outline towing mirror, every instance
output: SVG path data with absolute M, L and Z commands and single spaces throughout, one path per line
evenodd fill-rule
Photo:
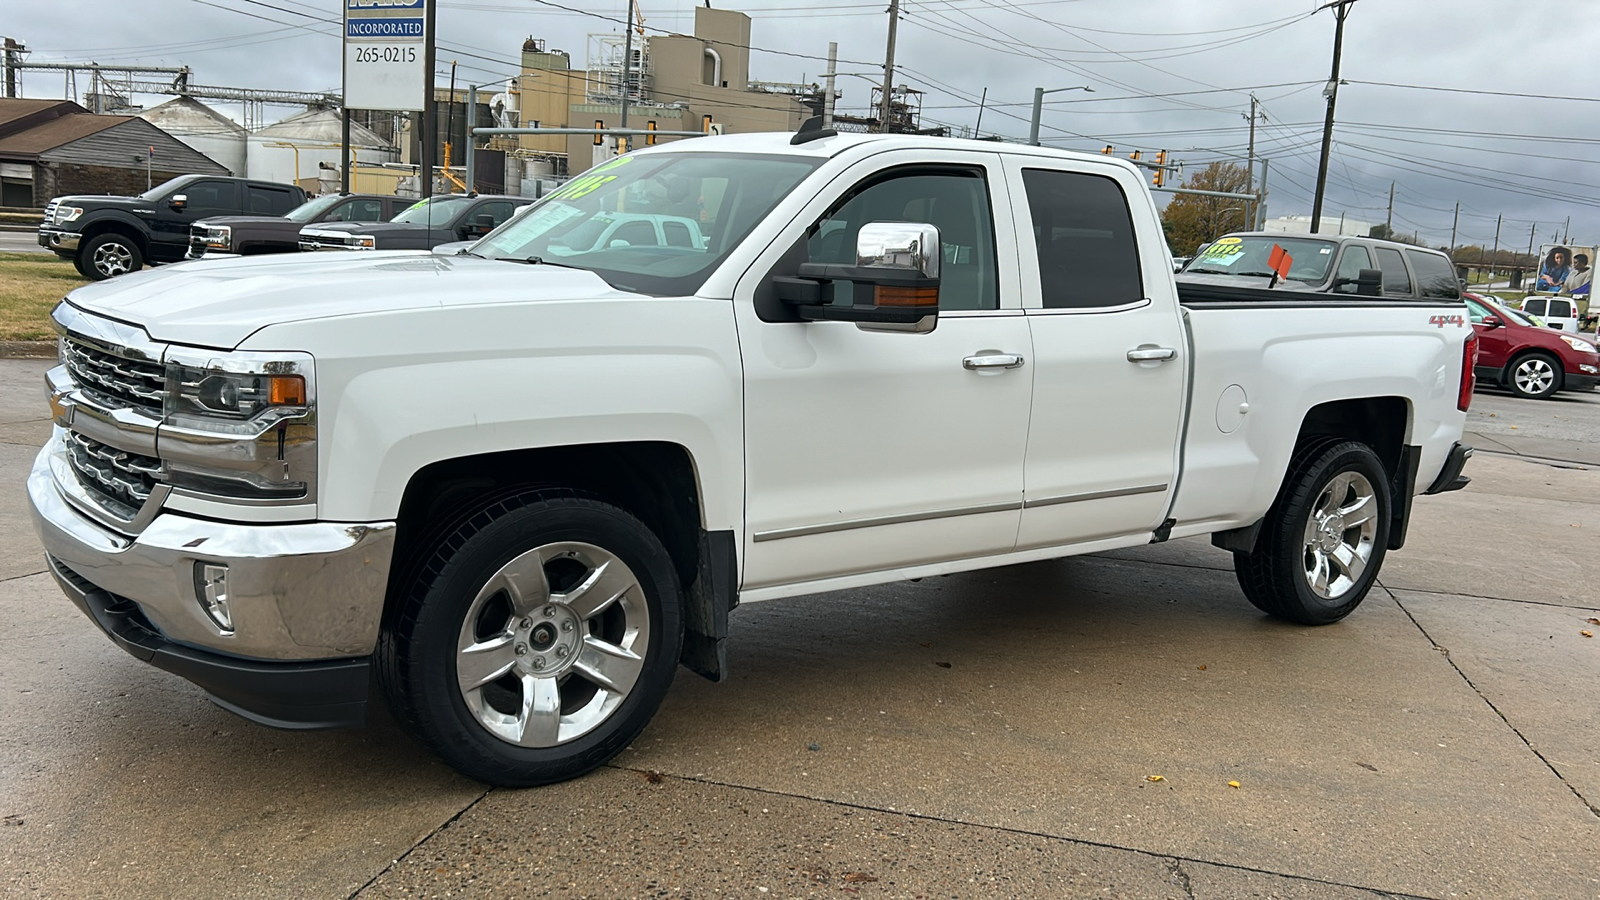
M 175 194 L 169 200 L 169 206 L 174 210 L 181 211 L 187 207 L 187 198 L 186 194 Z
M 1337 278 L 1334 283 L 1334 290 L 1337 291 L 1344 286 L 1353 284 L 1357 286 L 1355 294 L 1365 296 L 1382 296 L 1382 271 L 1378 269 L 1361 269 L 1356 278 Z
M 938 229 L 931 224 L 878 222 L 864 225 L 857 234 L 855 266 L 806 262 L 799 264 L 796 277 L 774 278 L 777 297 L 804 320 L 852 321 L 869 330 L 886 330 L 925 333 L 934 329 L 937 323 L 942 245 Z M 849 305 L 835 304 L 837 283 L 850 284 Z

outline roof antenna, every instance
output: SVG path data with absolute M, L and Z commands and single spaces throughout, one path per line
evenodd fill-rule
M 836 129 L 823 127 L 823 116 L 817 115 L 809 118 L 803 122 L 791 139 L 791 145 L 797 145 L 824 138 L 836 136 Z

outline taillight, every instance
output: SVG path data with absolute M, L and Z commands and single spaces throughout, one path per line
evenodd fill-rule
M 1458 399 L 1458 409 L 1465 412 L 1469 408 L 1475 386 L 1475 367 L 1479 346 L 1479 337 L 1474 331 L 1463 344 L 1462 363 Z

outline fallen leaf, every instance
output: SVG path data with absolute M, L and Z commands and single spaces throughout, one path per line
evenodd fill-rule
M 1593 638 L 1593 633 L 1587 630 L 1580 631 L 1581 635 L 1587 638 Z
M 948 662 L 936 662 L 935 665 L 947 669 L 952 668 L 952 663 Z
M 1237 789 L 1241 787 L 1240 781 L 1235 780 L 1233 781 L 1229 781 L 1228 784 L 1231 787 Z
M 661 784 L 664 778 L 660 772 L 651 770 L 644 773 L 644 777 L 647 782 L 653 784 Z
M 1587 621 L 1591 624 L 1600 625 L 1600 618 L 1590 617 Z
M 848 872 L 841 877 L 843 881 L 851 883 L 856 883 L 875 882 L 879 880 L 878 877 L 862 872 Z
M 1204 671 L 1207 669 L 1207 665 L 1199 665 L 1197 670 Z
M 1146 780 L 1150 782 L 1161 782 L 1165 780 L 1163 775 L 1147 775 Z
M 931 646 L 931 642 L 919 642 L 919 646 L 926 648 Z

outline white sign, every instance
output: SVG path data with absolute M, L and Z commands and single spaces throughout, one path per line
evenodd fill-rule
M 423 110 L 429 83 L 425 50 L 428 0 L 345 0 L 344 77 L 344 98 L 347 109 Z

